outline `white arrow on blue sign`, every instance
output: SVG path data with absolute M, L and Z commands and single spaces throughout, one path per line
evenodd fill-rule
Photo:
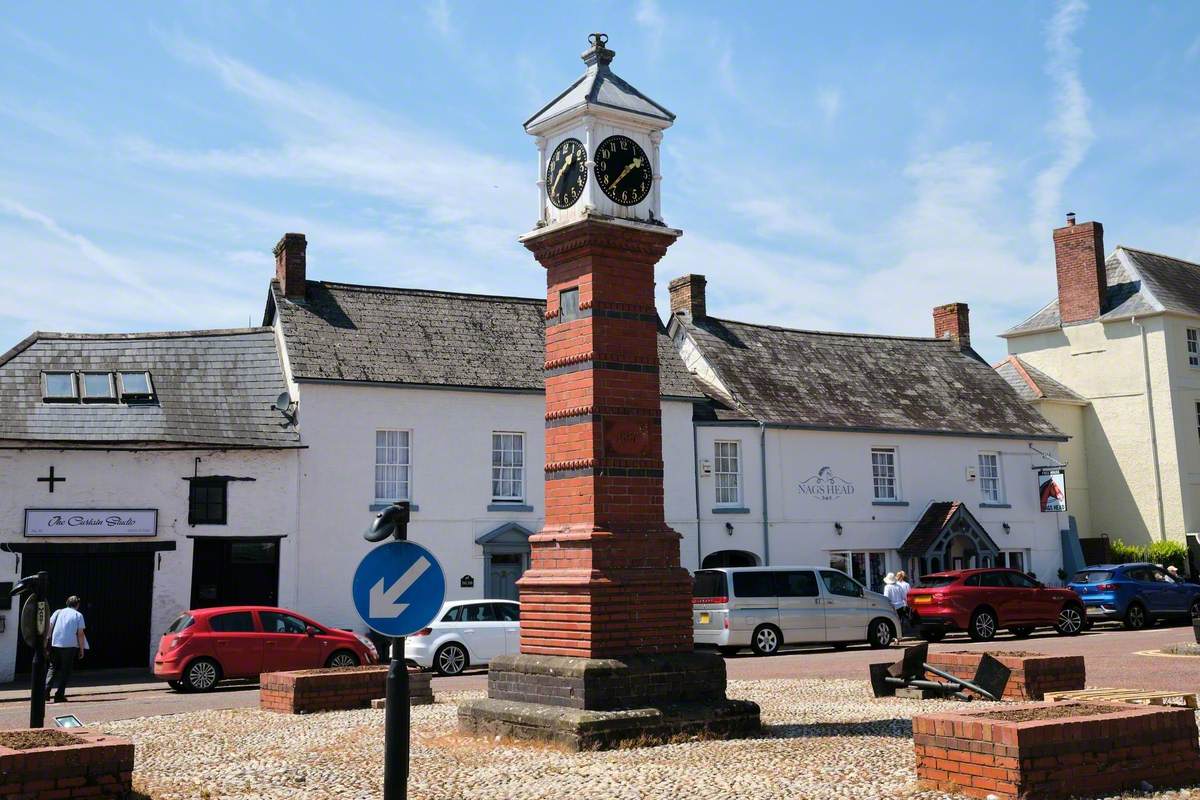
M 442 568 L 431 552 L 419 544 L 407 541 L 392 541 L 374 548 L 360 562 L 353 577 L 352 592 L 356 609 L 366 625 L 382 635 L 394 637 L 409 635 L 425 627 L 434 619 L 445 598 L 445 578 Z

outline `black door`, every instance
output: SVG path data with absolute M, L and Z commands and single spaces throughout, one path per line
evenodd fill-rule
M 89 649 L 86 657 L 75 665 L 77 670 L 148 667 L 150 659 L 151 609 L 153 591 L 154 553 L 91 553 L 59 554 L 29 553 L 24 556 L 21 571 L 25 576 L 43 570 L 49 574 L 51 609 L 55 610 L 63 606 L 68 595 L 77 595 L 83 600 L 79 610 L 84 615 Z M 22 640 L 18 642 L 17 672 L 29 673 L 32 654 Z
M 228 538 L 204 537 L 194 539 L 191 608 L 202 608 L 233 605 L 277 605 L 279 570 L 279 538 Z

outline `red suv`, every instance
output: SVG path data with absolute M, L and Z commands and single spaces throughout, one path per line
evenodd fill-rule
M 161 639 L 154 663 L 154 674 L 176 690 L 209 691 L 223 678 L 257 678 L 261 673 L 325 667 L 348 667 L 378 662 L 378 654 L 370 640 L 357 634 L 324 626 L 293 611 L 271 607 L 239 606 L 200 609 L 187 612 L 178 617 Z
M 1006 628 L 1018 638 L 1028 637 L 1036 627 L 1053 627 L 1060 635 L 1076 635 L 1085 627 L 1084 603 L 1073 590 L 1050 588 L 1016 569 L 986 568 L 942 572 L 922 577 L 918 586 L 910 590 L 907 601 L 913 623 L 922 638 L 932 642 L 939 641 L 948 630 L 966 631 L 974 641 L 991 640 L 1001 628 Z

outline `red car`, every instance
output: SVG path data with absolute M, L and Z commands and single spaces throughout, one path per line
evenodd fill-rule
M 257 678 L 261 673 L 327 667 L 347 667 L 378 662 L 378 653 L 370 640 L 352 632 L 330 628 L 290 610 L 270 607 L 238 606 L 199 609 L 187 612 L 176 619 L 161 639 L 154 663 L 154 674 L 177 690 L 210 691 L 223 679 Z
M 1016 569 L 986 568 L 942 572 L 921 577 L 918 587 L 909 590 L 908 601 L 911 622 L 926 641 L 939 641 L 947 631 L 966 631 L 973 641 L 991 640 L 1001 628 L 1006 628 L 1018 638 L 1028 637 L 1036 627 L 1053 627 L 1060 635 L 1076 635 L 1085 628 L 1084 604 L 1078 594 L 1069 589 L 1049 588 Z

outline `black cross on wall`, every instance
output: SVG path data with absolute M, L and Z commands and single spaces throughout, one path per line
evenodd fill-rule
M 35 480 L 39 482 L 48 482 L 49 493 L 53 493 L 55 488 L 55 483 L 60 482 L 65 482 L 65 478 L 55 476 L 55 470 L 54 466 L 50 466 L 48 476 L 39 477 Z

